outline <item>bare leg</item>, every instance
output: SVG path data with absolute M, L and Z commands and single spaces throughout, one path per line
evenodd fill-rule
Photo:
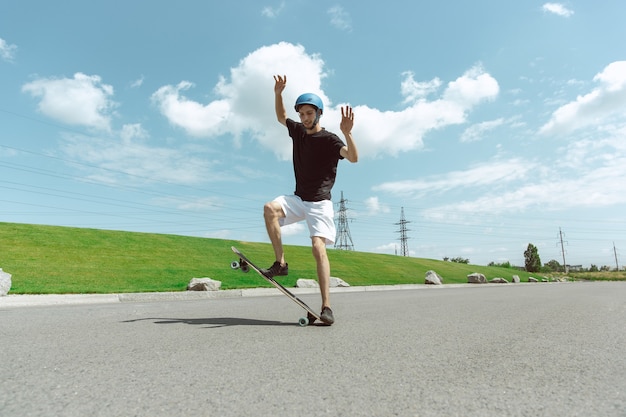
M 264 216 L 267 232 L 273 247 L 275 253 L 276 261 L 280 262 L 281 266 L 285 264 L 284 254 L 279 219 L 285 217 L 282 207 L 277 202 L 267 202 L 264 207 Z
M 330 264 L 327 256 L 325 238 L 314 236 L 316 237 L 312 237 L 312 247 L 313 255 L 316 261 L 317 267 L 318 282 L 319 284 L 322 300 L 322 310 L 325 306 L 330 308 Z

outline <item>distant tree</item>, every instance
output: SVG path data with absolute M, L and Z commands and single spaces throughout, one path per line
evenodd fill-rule
M 526 271 L 531 272 L 539 272 L 541 268 L 541 261 L 539 256 L 537 247 L 530 243 L 524 253 L 525 263 L 525 267 Z
M 501 263 L 497 263 L 492 261 L 487 265 L 490 266 L 505 268 L 512 268 L 510 261 L 508 261 Z
M 554 272 L 561 271 L 561 266 L 558 261 L 557 261 L 553 259 L 548 262 L 544 264 L 545 269 L 546 269 L 550 272 Z
M 599 270 L 597 266 L 598 265 L 592 264 L 591 265 L 589 269 L 590 272 L 598 272 Z
M 446 257 L 443 258 L 444 263 L 445 262 L 447 262 L 451 259 L 450 258 L 446 256 Z
M 470 260 L 465 258 L 460 257 L 456 257 L 449 260 L 452 262 L 458 263 L 469 264 Z

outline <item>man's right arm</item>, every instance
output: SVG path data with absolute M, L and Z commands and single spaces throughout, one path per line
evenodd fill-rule
M 275 110 L 277 119 L 282 125 L 286 126 L 287 114 L 284 105 L 282 96 L 282 92 L 284 89 L 287 81 L 287 77 L 278 75 L 279 76 L 274 76 L 275 82 L 274 93 L 275 91 Z

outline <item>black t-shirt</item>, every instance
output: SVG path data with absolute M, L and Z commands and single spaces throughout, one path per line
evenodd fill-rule
M 319 201 L 331 199 L 331 190 L 335 182 L 338 161 L 343 158 L 340 154 L 340 150 L 345 144 L 336 134 L 329 132 L 324 129 L 312 135 L 307 134 L 304 125 L 288 118 L 286 124 L 293 143 L 293 161 L 296 184 L 295 194 L 305 201 Z

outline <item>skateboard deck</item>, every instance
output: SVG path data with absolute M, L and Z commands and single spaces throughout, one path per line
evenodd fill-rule
M 300 326 L 306 326 L 316 320 L 320 321 L 322 324 L 319 314 L 315 312 L 304 302 L 272 277 L 268 277 L 262 273 L 260 268 L 251 261 L 242 253 L 232 245 L 231 250 L 239 257 L 239 261 L 234 261 L 230 264 L 232 269 L 241 269 L 242 272 L 249 272 L 250 268 L 257 272 L 260 276 L 270 283 L 307 312 L 307 317 L 301 317 L 298 322 Z

